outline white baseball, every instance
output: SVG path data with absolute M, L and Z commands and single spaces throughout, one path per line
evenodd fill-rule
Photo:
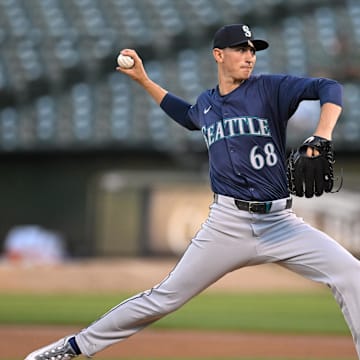
M 128 68 L 132 68 L 134 65 L 134 61 L 132 57 L 119 54 L 119 56 L 117 58 L 117 62 L 120 67 L 130 69 Z

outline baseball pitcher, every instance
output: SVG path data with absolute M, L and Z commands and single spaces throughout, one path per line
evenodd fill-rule
M 269 47 L 267 41 L 254 38 L 250 27 L 241 23 L 221 27 L 214 35 L 212 55 L 217 65 L 218 75 L 217 86 L 200 94 L 196 102 L 192 105 L 164 89 L 149 78 L 136 51 L 127 48 L 121 51 L 121 62 L 117 70 L 133 79 L 148 93 L 171 118 L 190 131 L 200 131 L 208 148 L 210 181 L 214 197 L 207 220 L 200 227 L 180 260 L 168 276 L 155 286 L 120 303 L 86 328 L 31 353 L 25 360 L 68 359 L 81 355 L 92 356 L 107 347 L 124 340 L 178 308 L 229 272 L 247 266 L 268 263 L 276 263 L 307 278 L 327 285 L 331 290 L 351 331 L 357 351 L 360 357 L 360 262 L 328 235 L 312 227 L 296 216 L 292 209 L 292 196 L 305 196 L 309 198 L 333 191 L 334 180 L 333 169 L 334 155 L 331 138 L 342 108 L 342 87 L 335 81 L 323 78 L 311 78 L 286 75 L 252 75 L 256 60 L 256 53 Z M 286 130 L 288 121 L 302 100 L 320 100 L 321 112 L 315 132 L 287 159 L 286 150 Z M 124 57 L 131 57 L 133 61 L 129 61 Z

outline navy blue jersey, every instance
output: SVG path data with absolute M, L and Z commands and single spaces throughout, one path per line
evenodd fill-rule
M 211 187 L 215 193 L 233 197 L 239 199 L 263 201 L 289 197 L 286 172 L 286 128 L 288 120 L 296 110 L 300 102 L 304 100 L 320 100 L 321 105 L 327 102 L 334 103 L 341 106 L 341 86 L 333 80 L 316 78 L 304 78 L 282 75 L 256 75 L 251 77 L 229 94 L 221 96 L 217 88 L 205 91 L 199 96 L 195 105 L 175 106 L 175 99 L 164 99 L 161 105 L 166 112 L 182 125 L 192 130 L 201 130 L 208 148 L 209 158 Z

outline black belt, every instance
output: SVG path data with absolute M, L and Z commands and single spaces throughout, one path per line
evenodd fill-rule
M 258 213 L 263 214 L 270 213 L 273 203 L 272 201 L 264 202 L 243 201 L 243 200 L 234 199 L 235 204 L 238 209 L 241 210 L 247 211 L 251 213 Z M 291 198 L 287 199 L 282 210 L 288 209 L 292 207 L 292 199 Z

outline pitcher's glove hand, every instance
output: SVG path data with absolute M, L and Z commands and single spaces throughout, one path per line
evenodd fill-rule
M 319 196 L 323 194 L 323 192 L 332 192 L 334 184 L 334 173 L 333 169 L 334 159 L 334 153 L 331 141 L 318 136 L 311 136 L 296 150 L 291 152 L 287 164 L 287 170 L 289 189 L 291 194 L 302 197 L 305 193 L 305 197 L 310 198 L 314 196 L 314 195 Z M 309 147 L 312 148 L 313 155 L 309 156 L 307 151 Z M 341 184 L 337 192 L 341 189 Z

